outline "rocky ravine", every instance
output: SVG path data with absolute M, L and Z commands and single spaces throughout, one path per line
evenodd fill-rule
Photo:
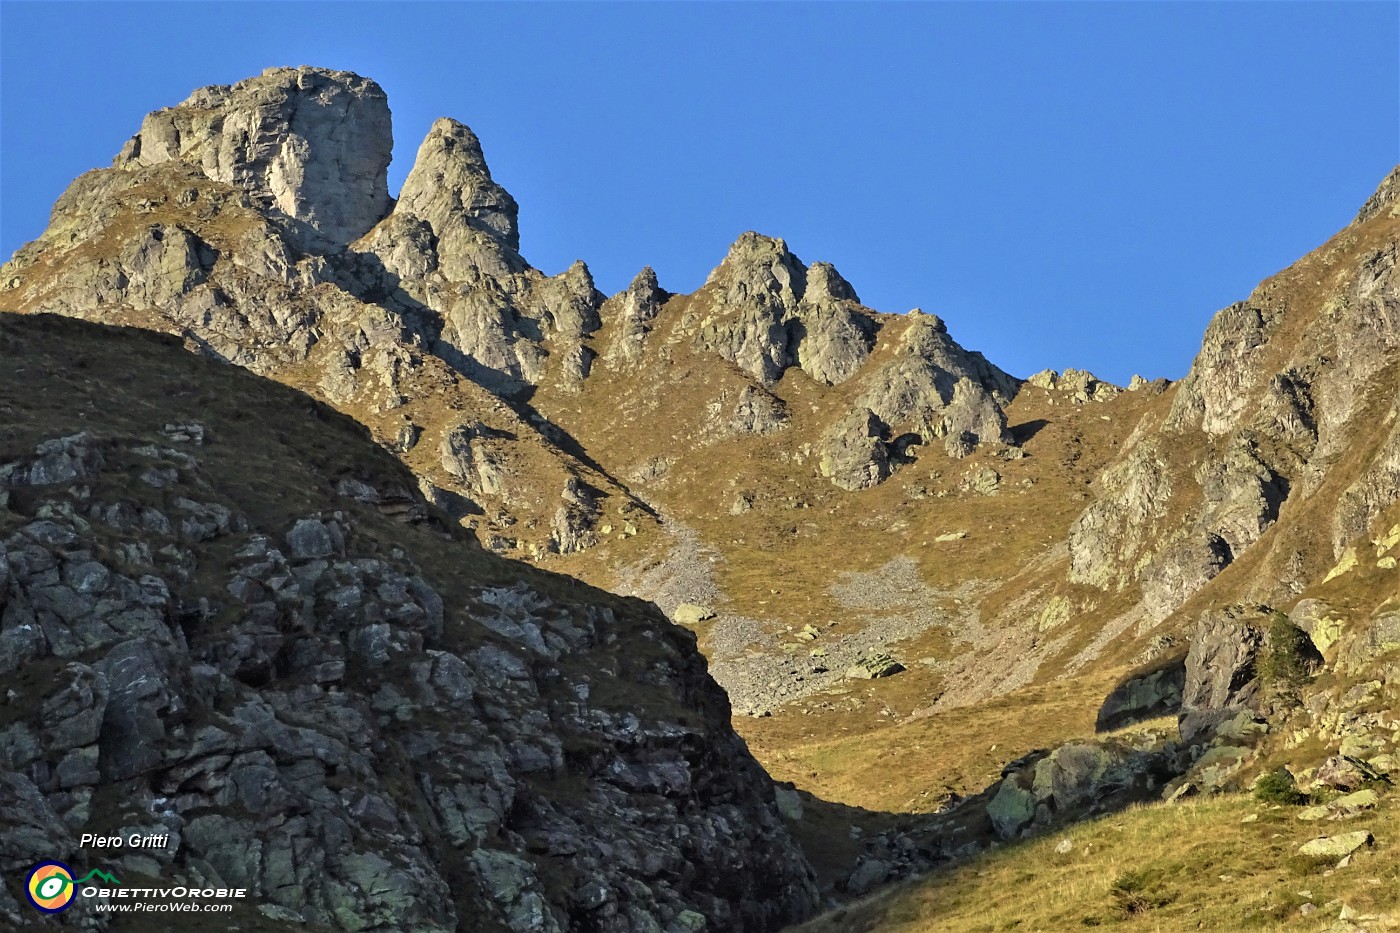
M 729 707 L 687 634 L 650 607 L 481 553 L 465 537 L 445 535 L 425 504 L 402 492 L 402 471 L 349 427 L 290 391 L 186 355 L 170 342 L 54 318 L 0 320 L 0 404 L 10 415 L 0 467 L 0 866 L 0 926 L 39 923 L 11 882 L 42 858 L 102 863 L 129 885 L 144 881 L 248 888 L 237 922 L 245 929 L 430 930 L 767 931 L 807 916 L 818 901 L 811 871 L 778 814 L 772 784 L 729 726 Z M 77 847 L 81 833 L 168 832 L 166 849 L 97 853 Z M 60 917 L 64 925 L 88 929 L 125 928 L 80 904 Z M 196 409 L 176 398 L 191 383 L 220 398 Z M 316 476 L 305 461 L 324 457 L 346 474 Z M 81 375 L 66 375 L 59 360 L 81 359 Z M 36 391 L 51 419 L 36 424 Z M 303 423 L 292 445 L 280 425 Z M 186 407 L 202 420 L 169 418 Z

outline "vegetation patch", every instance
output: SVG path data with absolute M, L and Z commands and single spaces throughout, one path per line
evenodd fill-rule
M 1294 707 L 1301 703 L 1299 692 L 1301 687 L 1308 682 L 1321 660 L 1308 635 L 1281 612 L 1275 611 L 1271 616 L 1266 635 L 1264 648 L 1259 659 L 1257 670 L 1261 686 L 1273 700 L 1285 706 Z
M 1280 767 L 1263 775 L 1254 785 L 1254 797 L 1264 803 L 1294 806 L 1302 805 L 1309 802 L 1308 796 L 1300 791 L 1297 787 L 1295 778 L 1287 768 Z
M 1109 886 L 1109 894 L 1115 909 L 1123 915 L 1138 916 L 1167 905 L 1176 899 L 1176 893 L 1165 885 L 1165 879 L 1158 873 L 1149 868 L 1120 873 Z

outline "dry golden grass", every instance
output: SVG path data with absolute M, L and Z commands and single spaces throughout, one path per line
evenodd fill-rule
M 902 676 L 874 682 L 868 689 L 874 699 L 855 713 L 832 712 L 821 715 L 779 714 L 767 719 L 736 719 L 736 727 L 771 774 L 821 798 L 864 809 L 900 813 L 924 813 L 935 809 L 948 794 L 972 795 L 998 781 L 1003 764 L 1034 749 L 1053 747 L 1071 739 L 1092 736 L 1099 704 L 1117 680 L 1114 671 L 1094 676 L 1029 687 L 976 705 L 938 711 L 892 723 L 878 721 L 883 696 L 897 694 Z
M 1400 806 L 1393 797 L 1383 799 L 1380 809 L 1336 824 L 1297 821 L 1298 808 L 1269 806 L 1242 794 L 1179 803 L 1142 805 L 1033 840 L 995 848 L 972 860 L 907 883 L 793 929 L 793 933 L 996 933 L 1015 930 L 1066 931 L 1090 927 L 1173 933 L 1182 931 L 1317 930 L 1336 919 L 1344 904 L 1363 917 L 1391 913 L 1400 924 Z M 1368 828 L 1376 837 L 1375 847 L 1358 852 L 1342 870 L 1298 856 L 1298 846 L 1316 836 Z M 1299 910 L 1305 903 L 1319 908 L 1310 917 Z M 1072 848 L 1062 854 L 1056 848 L 1067 841 Z M 1391 929 L 1376 922 L 1366 929 Z

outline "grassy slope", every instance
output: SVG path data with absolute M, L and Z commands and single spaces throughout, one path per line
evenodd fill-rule
M 1301 822 L 1295 818 L 1299 808 L 1262 804 L 1243 794 L 1171 804 L 1140 806 L 1031 841 L 1003 846 L 938 874 L 908 883 L 794 929 L 794 933 L 935 933 L 989 933 L 1014 930 L 1058 930 L 1103 927 L 1170 933 L 1177 931 L 1317 930 L 1338 916 L 1344 904 L 1363 917 L 1395 912 L 1400 896 L 1400 800 L 1383 797 L 1380 809 L 1340 822 Z M 1349 866 L 1339 869 L 1297 855 L 1299 845 L 1318 836 L 1369 829 L 1378 840 L 1373 848 L 1357 853 Z M 1320 909 L 1310 916 L 1298 909 L 1309 902 Z M 1392 929 L 1381 921 L 1370 929 Z M 1067 840 L 1069 852 L 1056 851 Z
M 1007 462 L 984 451 L 963 460 L 951 460 L 935 447 L 876 488 L 852 493 L 839 490 L 818 475 L 816 455 L 797 456 L 818 446 L 824 429 L 859 394 L 861 377 L 838 387 L 822 387 L 793 369 L 773 388 L 793 418 L 789 427 L 770 436 L 713 439 L 701 428 L 706 404 L 728 390 L 731 401 L 746 379 L 713 357 L 697 355 L 667 328 L 685 317 L 689 297 L 668 304 L 649 346 L 666 349 L 669 361 L 623 376 L 600 364 L 579 395 L 543 389 L 536 400 L 541 410 L 579 439 L 615 475 L 624 476 L 654 456 L 675 459 L 665 478 L 637 489 L 653 503 L 695 530 L 719 555 L 714 580 L 727 598 L 726 611 L 759 619 L 774 633 L 835 621 L 859 628 L 863 620 L 832 597 L 829 588 L 841 572 L 873 572 L 898 556 L 913 557 L 923 582 L 945 594 L 942 608 L 954 615 L 954 592 L 969 584 L 979 587 L 982 619 L 991 628 L 1028 624 L 1031 598 L 1064 587 L 1064 542 L 1069 525 L 1088 502 L 1088 485 L 1147 411 L 1162 404 L 1152 393 L 1127 393 L 1112 402 L 1072 406 L 1067 395 L 1027 386 L 1011 407 L 1008 418 L 1030 456 Z M 909 673 L 862 688 L 873 701 L 871 713 L 887 707 L 902 717 L 928 706 L 943 690 L 942 676 L 929 666 L 912 666 Z M 608 540 L 582 554 L 550 560 L 550 566 L 608 586 L 651 542 Z M 802 716 L 790 731 L 799 743 L 806 733 L 851 734 L 868 730 L 873 719 L 820 709 L 831 697 L 814 697 L 795 713 L 776 713 L 773 720 Z M 953 658 L 972 647 L 939 626 L 899 650 L 905 657 Z M 1097 619 L 1118 609 L 1117 600 L 1095 593 L 1080 594 L 1100 612 L 1076 614 L 1062 634 L 1079 644 L 1091 637 Z M 959 488 L 966 476 L 988 466 L 1002 476 L 1000 494 L 986 498 Z M 866 368 L 878 366 L 895 337 L 884 335 Z M 742 493 L 754 503 L 743 515 L 730 515 L 730 504 Z M 762 725 L 739 723 L 751 740 L 761 742 Z M 948 532 L 966 532 L 968 537 L 948 543 L 934 540 Z M 654 561 L 665 556 L 663 547 L 644 555 Z

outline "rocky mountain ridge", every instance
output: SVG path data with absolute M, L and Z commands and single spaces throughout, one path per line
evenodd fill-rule
M 109 169 L 86 174 L 58 201 L 50 229 L 5 266 L 0 302 L 11 311 L 42 310 L 175 332 L 191 346 L 313 392 L 365 423 L 416 471 L 428 496 L 498 551 L 541 559 L 607 548 L 564 567 L 613 586 L 635 561 L 664 562 L 675 535 L 659 514 L 710 520 L 708 511 L 666 492 L 724 445 L 751 460 L 732 472 L 730 512 L 758 522 L 763 498 L 743 488 L 767 481 L 760 456 L 779 455 L 789 502 L 809 502 L 818 477 L 849 493 L 881 486 L 900 473 L 905 500 L 929 493 L 966 497 L 1004 490 L 998 461 L 1019 464 L 1042 420 L 1007 421 L 1019 399 L 1124 408 L 1124 393 L 1076 370 L 1018 381 L 954 342 L 936 315 L 881 315 L 861 306 L 854 289 L 827 263 L 804 264 L 779 239 L 744 233 L 695 295 L 670 295 L 647 269 L 621 294 L 604 299 L 581 262 L 548 278 L 519 255 L 518 205 L 491 177 L 480 142 L 466 126 L 445 117 L 431 126 L 396 203 L 383 184 L 391 142 L 387 101 L 375 83 L 345 72 L 278 68 L 233 86 L 201 89 L 179 106 L 149 115 Z M 1310 498 L 1342 451 L 1356 448 L 1356 386 L 1384 372 L 1392 352 L 1393 248 L 1355 257 L 1364 229 L 1387 220 L 1394 180 L 1388 178 L 1341 239 L 1215 318 L 1191 374 L 1175 388 L 1134 380 L 1136 394 L 1164 393 L 1161 403 L 1132 403 L 1134 426 L 1114 417 L 1106 448 L 1086 463 L 1077 452 L 1062 462 L 1098 492 L 1063 530 L 1069 560 L 1042 552 L 1047 571 L 1001 600 L 1038 619 L 1041 630 L 1077 616 L 1100 635 L 1066 655 L 1079 637 L 1042 639 L 1027 670 L 1093 664 L 1109 640 L 1131 629 L 1141 639 L 1264 536 L 1288 499 Z M 1331 524 L 1331 556 L 1274 552 L 1266 579 L 1288 582 L 1240 594 L 1259 600 L 1299 591 L 1388 505 L 1389 455 L 1380 454 L 1364 477 L 1353 477 Z M 1319 267 L 1351 283 L 1321 313 L 1289 283 Z M 1032 630 L 1001 626 L 1000 652 L 1023 652 Z M 1044 482 L 1047 470 L 1032 457 L 1022 487 Z M 1072 445 L 1086 429 L 1079 417 L 1066 428 Z M 1013 689 L 1019 677 L 964 693 Z M 1312 331 L 1297 331 L 1299 314 L 1316 316 Z M 896 560 L 908 545 L 897 541 L 882 557 Z M 723 542 L 715 541 L 722 567 L 731 560 Z
M 829 263 L 803 263 L 781 239 L 745 232 L 695 294 L 670 294 L 648 267 L 619 295 L 602 296 L 583 262 L 548 277 L 520 256 L 518 204 L 491 176 L 479 139 L 447 117 L 432 124 L 396 202 L 382 183 L 391 143 L 387 100 L 374 82 L 348 73 L 299 67 L 197 92 L 179 106 L 150 115 L 110 168 L 84 174 L 57 203 L 49 229 L 0 270 L 0 310 L 50 313 L 173 333 L 191 350 L 236 364 L 321 399 L 360 422 L 413 472 L 425 501 L 484 545 L 653 602 L 696 635 L 712 671 L 736 703 L 736 725 L 773 773 L 831 800 L 877 799 L 875 786 L 845 786 L 865 765 L 843 751 L 868 734 L 898 757 L 962 711 L 1027 697 L 1029 721 L 1075 683 L 1101 684 L 1099 724 L 1118 730 L 1149 716 L 1181 715 L 1181 727 L 1099 740 L 1065 729 L 1003 743 L 984 736 L 928 739 L 961 763 L 940 805 L 925 791 L 896 805 L 939 819 L 865 844 L 854 871 L 813 856 L 825 891 L 850 894 L 970 852 L 988 838 L 1015 838 L 1145 797 L 1226 790 L 1287 749 L 1342 742 L 1379 776 L 1389 746 L 1359 725 L 1353 679 L 1374 674 L 1387 687 L 1400 469 L 1394 407 L 1400 392 L 1397 175 L 1392 171 L 1348 228 L 1214 318 L 1187 378 L 1115 387 L 1075 369 L 1016 379 L 955 342 L 937 315 L 875 313 Z M 1285 704 L 1256 674 L 1294 634 L 1307 682 Z M 803 911 L 804 893 L 784 906 L 790 920 Z M 886 767 L 878 785 L 908 790 Z
M 616 554 L 565 569 L 616 586 L 621 561 L 656 560 L 676 541 L 646 486 L 662 480 L 676 458 L 658 450 L 633 459 L 573 421 L 568 408 L 613 418 L 619 380 L 639 401 L 619 411 L 632 418 L 667 393 L 682 359 L 704 372 L 714 394 L 667 413 L 690 456 L 725 438 L 787 439 L 783 455 L 814 478 L 849 492 L 878 486 L 909 464 L 1018 452 L 1004 412 L 1022 384 L 954 342 L 936 315 L 880 315 L 861 306 L 854 290 L 828 263 L 804 264 L 778 239 L 744 233 L 695 296 L 670 296 L 646 269 L 625 292 L 605 300 L 581 262 L 550 278 L 520 257 L 516 202 L 492 180 L 478 139 L 464 125 L 445 118 L 431 126 L 396 203 L 384 196 L 383 179 L 390 142 L 387 102 L 375 83 L 348 73 L 279 68 L 234 86 L 201 89 L 181 105 L 149 115 L 109 169 L 86 174 L 59 200 L 49 232 L 16 254 L 0 280 L 0 306 L 15 311 L 41 310 L 174 332 L 194 348 L 311 392 L 365 423 L 419 475 L 428 498 L 468 526 L 493 550 L 537 559 L 580 553 L 606 542 Z M 793 409 L 794 394 L 811 390 L 824 402 L 817 417 Z
M 537 273 L 520 255 L 516 201 L 491 179 L 479 142 L 467 127 L 445 117 L 431 126 L 396 203 L 384 192 L 390 137 L 387 103 L 377 84 L 349 73 L 277 68 L 235 86 L 200 89 L 181 105 L 149 115 L 109 170 L 87 174 L 59 204 L 51 232 L 16 255 L 6 276 L 7 305 L 96 317 L 128 310 L 155 314 L 150 323 L 204 342 L 216 355 L 260 369 L 297 365 L 319 376 L 319 389 L 338 405 L 360 400 L 366 367 L 385 387 L 365 402 L 392 409 L 401 368 L 416 368 L 413 352 L 431 354 L 468 380 L 508 398 L 548 384 L 568 387 L 587 378 L 599 353 L 593 338 L 606 323 L 614 331 L 604 361 L 636 362 L 669 297 L 645 271 L 628 291 L 605 302 L 581 261 L 554 278 Z M 851 286 L 828 264 L 803 265 L 780 241 L 750 233 L 739 238 L 700 292 L 703 300 L 669 338 L 685 337 L 738 367 L 766 389 L 794 366 L 821 384 L 836 385 L 856 376 L 882 328 L 901 319 L 862 309 Z M 902 334 L 902 345 L 920 361 L 870 375 L 867 405 L 883 423 L 878 430 L 948 438 L 951 449 L 1005 440 L 1001 406 L 1016 394 L 1017 382 L 951 341 L 934 317 L 922 331 Z M 104 256 L 65 247 L 64 231 L 79 228 L 121 236 L 127 223 L 147 227 L 123 254 Z M 31 264 L 38 255 L 61 268 L 64 290 L 38 284 Z M 162 198 L 142 198 L 146 186 L 165 187 Z M 283 353 L 257 352 L 276 343 Z

